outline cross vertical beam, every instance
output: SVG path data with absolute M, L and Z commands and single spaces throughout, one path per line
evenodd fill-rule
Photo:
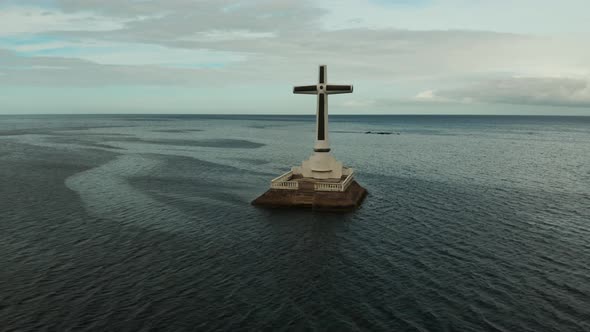
M 326 123 L 325 119 L 327 114 L 326 113 L 327 96 L 323 93 L 318 95 L 318 101 L 317 124 L 317 141 L 324 141 L 326 137 Z

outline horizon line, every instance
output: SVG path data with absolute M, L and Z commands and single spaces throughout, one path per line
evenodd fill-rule
M 287 114 L 267 113 L 185 113 L 27 113 L 23 114 L 13 113 L 0 113 L 0 116 L 56 116 L 60 115 L 77 116 L 135 116 L 139 115 L 146 116 L 227 116 L 296 116 L 311 117 L 316 115 L 312 114 L 291 113 Z M 561 115 L 555 114 L 474 114 L 470 113 L 462 114 L 430 113 L 391 113 L 387 114 L 377 113 L 357 113 L 353 114 L 330 114 L 330 116 L 416 116 L 504 116 L 525 117 L 529 116 L 546 117 L 590 117 L 590 114 L 586 115 L 579 115 L 565 114 Z

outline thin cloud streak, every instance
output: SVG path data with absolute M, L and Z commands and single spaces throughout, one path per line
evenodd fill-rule
M 424 91 L 416 96 L 416 100 L 435 102 L 451 102 L 470 103 L 475 102 L 532 105 L 542 105 L 590 108 L 590 80 L 563 78 L 516 77 L 478 82 L 472 85 L 455 89 L 444 89 L 437 91 Z

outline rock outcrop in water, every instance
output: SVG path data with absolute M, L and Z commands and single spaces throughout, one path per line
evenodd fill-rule
M 389 132 L 379 131 L 366 131 L 365 134 L 369 134 L 382 135 L 390 135 L 394 134 L 396 135 L 400 135 L 400 133 Z

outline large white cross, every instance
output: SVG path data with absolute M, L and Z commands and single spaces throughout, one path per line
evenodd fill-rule
M 296 94 L 318 94 L 318 104 L 316 116 L 316 141 L 314 147 L 314 152 L 330 152 L 328 137 L 328 100 L 327 95 L 332 94 L 353 93 L 353 85 L 333 85 L 327 83 L 327 65 L 320 65 L 319 70 L 319 82 L 317 85 L 299 86 L 294 87 L 293 92 Z

